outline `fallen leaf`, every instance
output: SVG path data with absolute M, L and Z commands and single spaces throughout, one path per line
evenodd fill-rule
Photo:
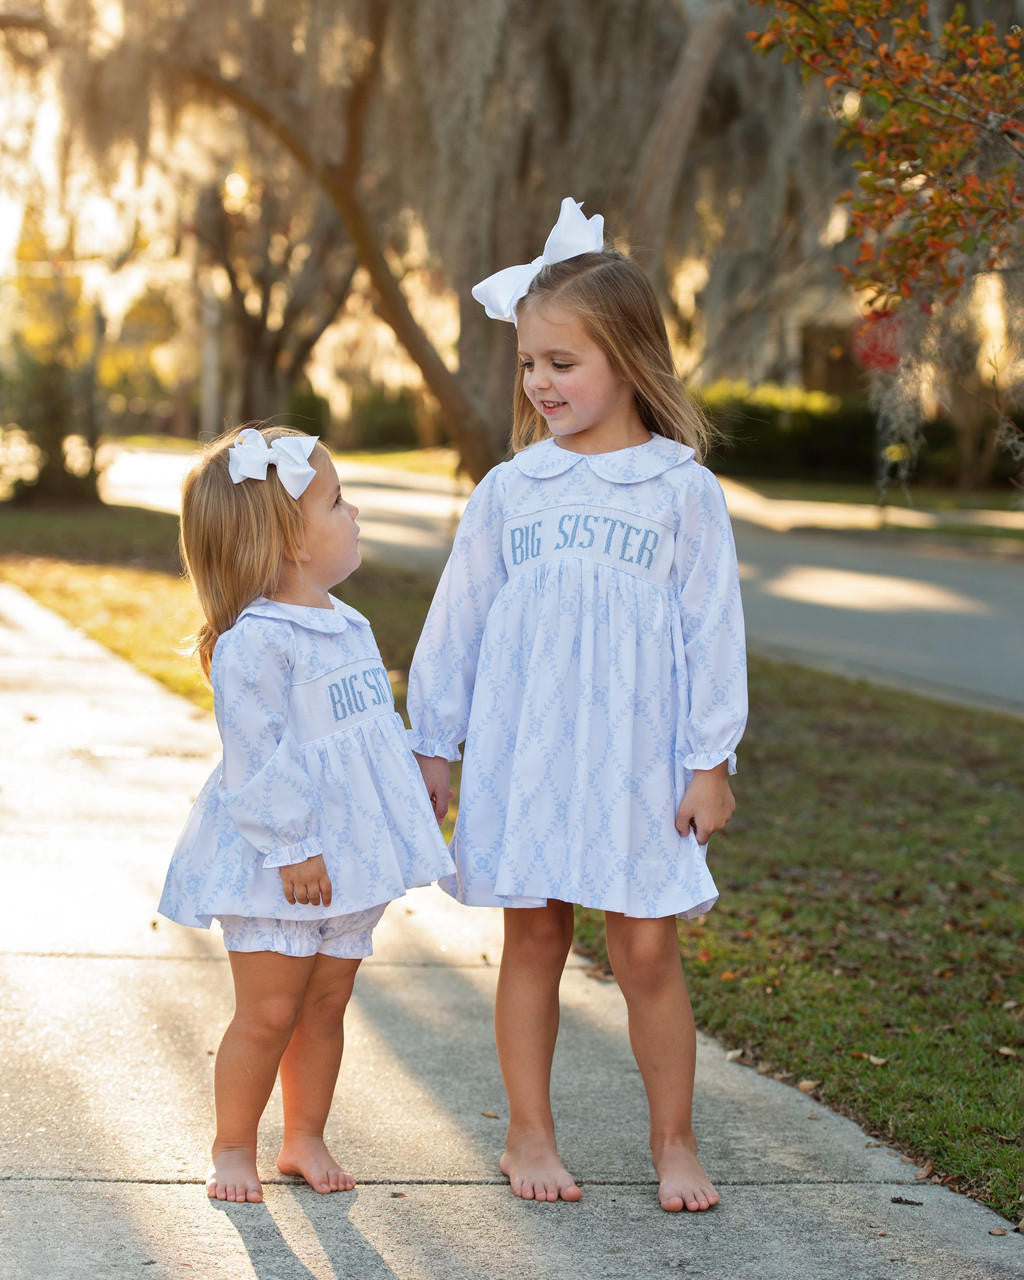
M 821 1085 L 821 1081 L 817 1080 L 804 1079 L 798 1083 L 797 1087 L 799 1091 L 806 1093 L 810 1093 Z
M 876 1066 L 887 1065 L 888 1059 L 868 1054 L 868 1059 L 871 1064 Z
M 727 1051 L 725 1057 L 728 1062 L 736 1061 L 743 1057 L 745 1051 L 742 1049 L 734 1049 Z
M 866 1148 L 880 1148 L 885 1144 L 875 1141 L 869 1141 L 865 1143 Z
M 391 1192 L 391 1198 L 406 1198 L 405 1193 L 395 1192 Z
M 891 1196 L 891 1203 L 903 1205 L 919 1207 L 923 1205 L 923 1202 L 921 1202 L 905 1198 L 901 1196 Z
M 934 1170 L 934 1162 L 930 1157 L 923 1167 L 915 1176 L 915 1180 L 924 1180 L 930 1177 Z
M 734 981 L 738 976 L 736 972 L 729 970 L 727 970 L 720 974 L 720 981 Z
M 482 1111 L 481 1115 L 486 1118 L 499 1119 L 498 1113 L 491 1111 Z
M 989 1230 L 989 1234 L 995 1236 L 1004 1236 L 1007 1234 L 1007 1230 L 1004 1228 L 994 1228 Z
M 1006 1057 L 1018 1058 L 1020 1056 L 1016 1049 L 1008 1046 L 999 1046 L 996 1053 Z

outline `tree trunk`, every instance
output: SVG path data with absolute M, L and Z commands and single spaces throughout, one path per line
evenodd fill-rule
M 663 274 L 663 256 L 673 199 L 678 189 L 704 96 L 718 56 L 732 27 L 734 17 L 729 3 L 714 3 L 696 20 L 679 57 L 661 106 L 648 133 L 639 159 L 629 222 L 630 241 L 634 252 L 642 252 L 655 279 Z
M 370 219 L 356 192 L 351 155 L 340 165 L 323 166 L 317 163 L 297 132 L 276 112 L 265 94 L 261 96 L 237 81 L 227 81 L 216 70 L 167 60 L 174 69 L 243 110 L 271 133 L 330 198 L 343 220 L 361 265 L 367 270 L 378 296 L 380 313 L 420 371 L 427 386 L 437 400 L 461 456 L 464 468 L 476 482 L 501 458 L 499 452 L 492 443 L 485 415 L 464 391 L 456 374 L 447 368 L 430 339 L 417 322 L 386 259 Z

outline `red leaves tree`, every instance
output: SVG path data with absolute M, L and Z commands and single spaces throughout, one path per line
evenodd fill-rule
M 993 23 L 969 26 L 959 5 L 935 35 L 927 3 L 905 4 L 889 0 L 782 0 L 764 31 L 751 34 L 755 47 L 764 53 L 780 45 L 787 60 L 798 60 L 809 74 L 820 75 L 835 96 L 836 117 L 842 138 L 858 147 L 859 190 L 849 193 L 852 233 L 860 239 L 859 256 L 845 274 L 851 282 L 884 299 L 929 294 L 950 299 L 976 272 L 1012 269 L 1020 244 L 1019 221 L 1024 212 L 1024 76 L 1020 27 L 998 33 Z M 769 0 L 752 0 L 764 8 Z
M 830 95 L 840 141 L 857 148 L 858 186 L 844 197 L 850 208 L 850 234 L 859 244 L 855 260 L 841 269 L 851 285 L 865 294 L 869 306 L 901 313 L 902 367 L 875 368 L 872 387 L 883 415 L 897 383 L 914 363 L 939 358 L 949 334 L 959 343 L 959 367 L 964 370 L 965 313 L 971 305 L 972 287 L 983 276 L 998 277 L 1011 348 L 1020 343 L 1019 321 L 1024 299 L 1022 248 L 1024 217 L 1024 36 L 1018 26 L 969 23 L 964 5 L 957 5 L 942 22 L 928 3 L 898 3 L 893 0 L 750 1 L 773 11 L 764 29 L 749 36 L 762 54 L 780 48 L 786 60 L 799 62 L 806 75 L 822 77 Z M 1024 441 L 1010 414 L 1021 402 L 1021 387 L 1004 374 L 1014 357 L 1012 349 L 1003 357 L 1004 371 L 980 376 L 979 392 L 988 396 L 993 428 L 977 446 L 990 465 L 1000 446 L 1024 462 Z

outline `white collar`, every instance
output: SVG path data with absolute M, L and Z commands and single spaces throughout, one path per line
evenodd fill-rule
M 238 620 L 248 616 L 290 621 L 310 631 L 328 634 L 338 634 L 352 625 L 369 626 L 367 620 L 352 607 L 332 596 L 332 609 L 327 609 L 293 604 L 261 597 L 249 604 L 241 613 Z
M 511 463 L 530 478 L 543 479 L 559 475 L 585 460 L 590 469 L 601 479 L 615 483 L 628 484 L 648 480 L 694 458 L 694 449 L 659 435 L 652 435 L 651 439 L 639 445 L 606 453 L 590 454 L 580 453 L 561 447 L 553 437 L 532 446 L 515 455 Z

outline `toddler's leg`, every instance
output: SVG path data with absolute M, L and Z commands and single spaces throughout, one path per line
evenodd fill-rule
M 495 1031 L 499 1061 L 509 1103 L 509 1124 L 505 1151 L 499 1163 L 517 1197 L 544 1201 L 579 1200 L 581 1192 L 558 1157 L 550 1099 L 550 1074 L 559 1020 L 558 987 L 572 938 L 573 912 L 571 904 L 552 900 L 543 908 L 505 909 L 505 932 L 495 1009 Z
M 206 1183 L 209 1197 L 231 1201 L 259 1201 L 263 1198 L 256 1164 L 257 1128 L 276 1078 L 279 1062 L 294 1028 L 315 957 L 301 958 L 283 956 L 273 952 L 228 952 L 235 990 L 235 1013 L 221 1041 L 215 1064 L 215 1099 L 217 1131 L 213 1147 L 213 1167 Z
M 343 1020 L 360 960 L 339 958 L 318 954 L 306 988 L 299 1017 L 280 1063 L 284 1118 L 284 1136 L 277 1166 L 282 1173 L 302 1176 L 314 1190 L 323 1193 L 353 1190 L 356 1180 L 337 1163 L 324 1143 L 323 1135 L 340 1068 L 344 1042 Z
M 696 1033 L 679 952 L 675 918 L 637 919 L 606 912 L 606 935 L 610 961 L 627 1003 L 631 1044 L 646 1087 L 650 1114 L 650 1144 L 659 1181 L 659 1199 L 662 1207 L 669 1212 L 706 1210 L 720 1199 L 697 1157 L 697 1144 L 692 1125 L 692 1104 L 696 1051 Z

